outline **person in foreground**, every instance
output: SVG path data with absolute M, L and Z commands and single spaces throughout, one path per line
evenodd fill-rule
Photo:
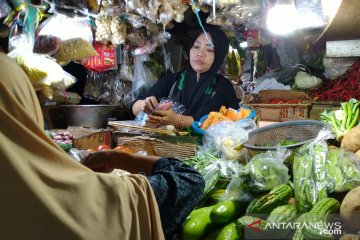
M 158 80 L 147 93 L 138 97 L 134 102 L 131 108 L 134 115 L 136 115 L 142 110 L 149 115 L 149 122 L 155 124 L 173 125 L 179 129 L 190 127 L 194 120 L 197 121 L 202 117 L 212 111 L 218 111 L 222 105 L 236 109 L 239 109 L 239 103 L 234 89 L 230 81 L 226 78 L 218 73 L 223 62 L 228 52 L 229 47 L 229 43 L 225 33 L 216 26 L 209 24 L 205 26 L 206 34 L 200 31 L 196 37 L 190 50 L 189 57 L 189 64 L 186 69 L 178 73 L 172 73 Z M 166 98 L 171 97 L 174 102 L 178 102 L 184 105 L 187 110 L 180 116 L 171 110 L 157 110 L 156 108 L 161 98 Z
M 142 172 L 149 174 L 148 178 L 141 174 L 129 174 L 121 176 L 95 172 L 71 158 L 49 138 L 43 130 L 43 116 L 35 93 L 28 78 L 19 66 L 4 54 L 0 53 L 0 174 L 1 178 L 0 217 L 1 238 L 6 239 L 120 239 L 164 239 L 172 235 L 197 203 L 202 193 L 204 181 L 199 173 L 185 164 L 173 159 L 150 157 L 144 157 L 123 153 L 113 154 L 112 150 L 103 154 L 109 155 L 109 161 L 105 161 L 103 167 L 98 167 L 97 155 L 89 156 L 84 163 L 97 170 L 108 171 L 116 166 L 133 173 Z M 169 214 L 173 214 L 174 219 L 170 218 Z

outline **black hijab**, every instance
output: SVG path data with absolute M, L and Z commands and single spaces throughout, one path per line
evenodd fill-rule
M 191 66 L 190 62 L 186 70 L 184 86 L 183 90 L 179 92 L 173 96 L 174 100 L 181 103 L 186 106 L 186 110 L 184 115 L 193 115 L 197 112 L 203 112 L 204 106 L 211 97 L 211 94 L 205 94 L 205 91 L 209 86 L 213 88 L 210 84 L 214 84 L 214 78 L 216 81 L 216 76 L 228 52 L 229 47 L 229 43 L 227 37 L 223 31 L 219 27 L 212 25 L 208 24 L 203 26 L 209 36 L 210 33 L 214 47 L 214 61 L 211 67 L 207 72 L 200 74 L 200 79 L 198 82 L 196 79 L 196 73 Z M 195 38 L 193 39 L 192 43 L 193 45 L 195 41 L 203 31 L 199 31 Z

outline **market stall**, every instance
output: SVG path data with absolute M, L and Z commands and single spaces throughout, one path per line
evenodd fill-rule
M 41 103 L 47 135 L 76 160 L 81 162 L 91 152 L 109 149 L 137 154 L 180 159 L 201 173 L 206 183 L 201 200 L 184 222 L 180 231 L 174 238 L 191 239 L 357 239 L 360 228 L 360 117 L 360 61 L 356 52 L 349 57 L 334 58 L 328 50 L 340 52 L 329 45 L 326 36 L 336 41 L 341 32 L 334 17 L 337 9 L 333 10 L 333 15 L 327 15 L 324 1 L 291 0 L 287 1 L 220 1 L 143 0 L 113 1 L 109 0 L 67 1 L 20 1 L 11 0 L 0 3 L 1 41 L 0 49 L 20 65 L 31 81 Z M 175 124 L 153 124 L 148 118 L 157 110 L 172 110 L 179 116 L 185 112 L 184 105 L 169 98 L 159 99 L 159 103 L 148 115 L 143 109 L 134 118 L 131 107 L 135 99 L 150 88 L 165 74 L 179 72 L 188 65 L 192 38 L 207 23 L 217 25 L 226 33 L 230 46 L 219 72 L 230 81 L 238 99 L 237 109 L 223 106 L 215 111 L 211 111 L 184 128 L 182 116 Z M 349 7 L 347 1 L 337 1 L 336 7 L 340 9 L 335 19 L 340 18 L 344 7 Z M 346 28 L 346 40 L 358 37 Z M 280 19 L 282 7 L 288 15 Z M 125 174 L 117 169 L 113 174 Z

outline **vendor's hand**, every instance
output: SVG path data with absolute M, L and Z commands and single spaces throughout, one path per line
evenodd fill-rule
M 177 126 L 177 125 L 181 119 L 180 120 L 180 116 L 171 109 L 167 110 L 156 110 L 154 115 L 149 115 L 147 121 L 153 124 L 164 125 L 172 125 Z
M 154 96 L 149 96 L 151 97 L 147 97 L 144 101 L 143 111 L 147 114 L 151 114 L 155 109 L 159 103 L 158 102 L 157 98 Z
M 115 167 L 113 165 L 111 159 L 112 161 L 112 154 L 114 154 L 114 150 L 104 150 L 100 151 L 94 152 L 90 154 L 82 160 L 81 163 L 94 171 L 99 172 L 109 173 L 113 171 Z

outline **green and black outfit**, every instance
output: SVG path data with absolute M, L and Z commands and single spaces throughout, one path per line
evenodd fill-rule
M 223 76 L 217 73 L 228 51 L 228 40 L 223 32 L 215 26 L 211 25 L 206 25 L 205 27 L 206 31 L 210 34 L 213 40 L 215 57 L 214 62 L 209 71 L 201 74 L 198 82 L 196 78 L 196 73 L 189 64 L 186 70 L 184 70 L 178 73 L 172 73 L 158 80 L 147 93 L 139 96 L 135 101 L 151 96 L 155 96 L 159 100 L 163 98 L 171 97 L 174 102 L 178 102 L 182 104 L 186 107 L 186 111 L 182 115 L 191 116 L 197 121 L 203 116 L 212 111 L 218 111 L 222 105 L 236 109 L 239 108 L 239 103 L 234 89 L 230 81 Z

